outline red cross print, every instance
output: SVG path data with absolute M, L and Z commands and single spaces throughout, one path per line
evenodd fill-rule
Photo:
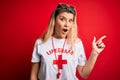
M 65 64 L 67 64 L 67 60 L 62 60 L 62 55 L 58 55 L 58 60 L 53 60 L 53 64 L 59 65 L 58 66 L 58 70 L 61 69 L 62 69 L 62 65 Z

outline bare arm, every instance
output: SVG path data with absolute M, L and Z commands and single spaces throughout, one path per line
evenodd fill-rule
M 88 60 L 85 65 L 86 66 L 80 66 L 76 67 L 78 68 L 78 71 L 82 77 L 86 79 L 88 77 L 92 70 L 97 59 L 98 54 L 96 54 L 92 52 Z
M 31 72 L 30 80 L 38 80 L 38 76 L 39 66 L 39 62 L 37 63 L 32 63 L 32 67 Z
M 86 79 L 88 77 L 92 70 L 96 61 L 99 54 L 100 53 L 102 52 L 105 47 L 104 43 L 101 41 L 107 36 L 105 36 L 101 37 L 97 42 L 95 36 L 92 44 L 92 48 L 93 48 L 90 56 L 88 60 L 85 65 L 86 66 L 79 66 L 77 67 L 78 71 L 82 77 Z

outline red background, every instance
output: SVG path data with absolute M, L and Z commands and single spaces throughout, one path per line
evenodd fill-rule
M 120 73 L 120 68 L 119 55 L 120 57 L 119 48 L 120 43 L 119 45 L 120 38 L 119 34 L 120 28 L 119 30 L 120 24 L 120 1 L 118 0 L 73 0 L 69 1 L 61 0 L 46 0 L 42 1 L 33 0 L 35 1 L 30 0 L 26 1 L 22 0 L 2 0 L 4 1 L 0 1 L 0 80 L 29 80 L 31 67 L 31 57 L 35 40 L 40 37 L 47 27 L 50 15 L 57 5 L 59 3 L 66 3 L 71 4 L 76 6 L 77 14 L 77 18 L 79 33 L 84 45 L 87 59 L 89 57 L 91 49 L 91 45 L 93 38 L 94 34 L 97 38 L 97 39 L 104 35 L 108 36 L 106 37 L 108 38 L 104 39 L 104 43 L 106 44 L 106 48 L 105 49 L 100 55 L 91 74 L 90 75 L 87 80 L 120 80 L 120 76 L 119 71 Z M 80 79 L 82 79 L 78 74 L 77 74 Z

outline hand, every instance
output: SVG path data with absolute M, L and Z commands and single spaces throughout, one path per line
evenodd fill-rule
M 101 41 L 107 36 L 102 36 L 101 38 L 96 41 L 96 38 L 95 35 L 92 43 L 92 49 L 94 50 L 91 50 L 98 53 L 98 54 L 102 52 L 104 50 L 105 46 L 105 44 Z

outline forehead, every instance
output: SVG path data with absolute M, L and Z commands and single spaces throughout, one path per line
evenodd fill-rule
M 58 15 L 60 17 L 64 17 L 68 19 L 73 19 L 74 15 L 71 13 L 67 12 L 63 12 Z

